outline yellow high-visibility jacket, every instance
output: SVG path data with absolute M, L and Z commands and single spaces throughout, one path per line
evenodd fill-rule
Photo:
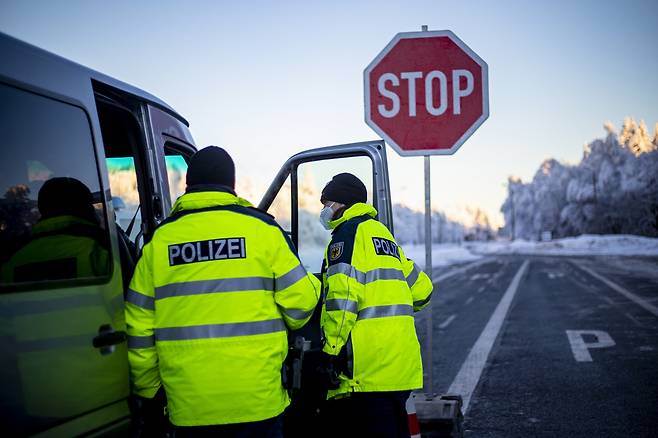
M 115 354 L 103 357 L 91 344 L 92 338 L 98 334 L 99 322 L 111 322 L 114 328 L 123 329 L 123 294 L 118 280 L 112 283 L 118 285 L 116 289 L 103 285 L 78 283 L 75 288 L 65 283 L 57 291 L 44 288 L 44 284 L 53 285 L 52 281 L 105 277 L 110 275 L 110 259 L 108 233 L 92 222 L 75 216 L 63 215 L 39 220 L 34 226 L 30 239 L 2 267 L 2 284 L 41 281 L 41 286 L 29 292 L 3 294 L 1 306 L 9 311 L 0 318 L 0 337 L 13 341 L 3 349 L 3 372 L 11 371 L 17 381 L 3 390 L 2 402 L 9 402 L 8 413 L 21 407 L 36 425 L 38 417 L 48 418 L 52 424 L 82 415 L 91 408 L 110 404 L 125 396 L 128 371 L 125 361 L 125 345 L 118 345 Z M 17 424 L 29 421 L 22 417 Z M 72 381 L 78 386 L 71 391 Z M 29 429 L 20 429 L 26 435 Z
M 2 281 L 6 283 L 32 281 L 88 278 L 101 277 L 109 274 L 110 264 L 108 235 L 99 226 L 81 218 L 67 215 L 62 215 L 41 220 L 34 225 L 29 242 L 17 251 L 2 267 Z
M 423 387 L 423 375 L 420 347 L 415 330 L 413 313 L 428 305 L 432 292 L 432 284 L 426 274 L 419 270 L 411 260 L 407 259 L 388 229 L 374 218 L 378 212 L 372 207 L 363 203 L 357 203 L 346 210 L 342 217 L 329 223 L 334 230 L 326 252 L 323 267 L 323 291 L 324 299 L 321 323 L 325 339 L 323 352 L 342 357 L 343 372 L 340 376 L 341 383 L 339 389 L 328 392 L 329 398 L 352 392 L 370 392 L 411 390 Z
M 128 291 L 126 313 L 130 365 L 134 392 L 142 397 L 152 398 L 162 384 L 166 390 L 170 420 L 176 425 L 186 426 L 224 424 L 258 421 L 278 416 L 289 403 L 289 397 L 282 385 L 281 369 L 288 350 L 287 329 L 297 329 L 308 321 L 320 296 L 320 285 L 316 278 L 305 270 L 286 235 L 271 217 L 253 208 L 242 199 L 223 191 L 204 191 L 184 194 L 175 203 L 171 216 L 157 228 L 150 242 L 144 246 Z

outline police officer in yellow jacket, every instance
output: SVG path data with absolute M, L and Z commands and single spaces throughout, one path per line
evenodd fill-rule
M 327 248 L 323 265 L 323 287 L 324 303 L 321 323 L 325 339 L 323 349 L 326 356 L 327 367 L 336 371 L 338 378 L 328 394 L 327 416 L 349 426 L 341 430 L 342 436 L 395 437 L 409 437 L 405 404 L 411 390 L 423 387 L 423 376 L 420 348 L 415 329 L 413 314 L 429 304 L 433 286 L 428 278 L 411 260 L 407 259 L 388 229 L 375 219 L 377 212 L 372 206 L 366 204 L 367 194 L 364 184 L 354 175 L 343 173 L 335 176 L 324 188 L 321 199 L 324 207 L 321 213 L 321 221 L 326 228 L 332 230 L 332 238 Z
M 190 161 L 186 179 L 188 189 L 174 204 L 171 216 L 160 224 L 149 243 L 144 246 L 128 291 L 126 311 L 131 372 L 134 394 L 147 399 L 153 398 L 161 387 L 165 390 L 170 421 L 177 427 L 177 436 L 197 436 L 201 434 L 248 437 L 277 437 L 281 435 L 280 415 L 290 402 L 281 380 L 281 369 L 288 350 L 287 330 L 301 327 L 308 321 L 319 298 L 320 286 L 316 278 L 305 270 L 288 238 L 272 217 L 256 209 L 235 194 L 235 171 L 232 159 L 223 149 L 212 146 L 198 151 Z
M 2 282 L 6 283 L 96 277 L 107 275 L 110 268 L 109 243 L 106 232 L 101 229 L 93 205 L 92 194 L 87 186 L 77 179 L 68 177 L 55 177 L 46 181 L 38 192 L 38 208 L 41 216 L 38 222 L 34 225 L 30 239 L 2 266 Z

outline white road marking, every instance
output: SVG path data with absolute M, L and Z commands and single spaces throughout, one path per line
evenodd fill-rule
M 479 260 L 478 260 L 447 272 L 433 279 L 434 283 L 435 282 L 441 281 L 453 276 L 464 272 L 472 268 L 478 267 L 483 264 L 491 262 L 493 260 L 490 258 L 484 258 Z
M 618 306 L 618 305 L 615 301 L 610 298 L 609 297 L 597 294 L 599 297 L 613 306 Z
M 630 314 L 621 309 L 629 304 L 626 300 L 625 302 L 618 303 L 609 297 L 598 292 L 596 288 L 592 286 L 591 282 L 588 282 L 586 278 L 581 278 L 579 274 L 576 279 L 574 277 L 575 282 L 582 286 L 587 292 L 592 294 L 599 299 L 603 300 L 619 311 L 636 325 L 641 328 L 645 328 L 647 327 Z
M 527 259 L 519 269 L 476 342 L 470 351 L 460 370 L 448 390 L 448 393 L 463 395 L 463 410 L 464 414 L 467 412 L 471 398 L 486 364 L 489 355 L 497 338 L 522 278 L 528 268 L 529 262 Z
M 465 305 L 471 304 L 470 303 L 473 301 L 474 297 L 470 297 L 466 300 Z
M 485 289 L 485 288 L 486 287 L 482 286 L 476 291 L 479 293 L 483 292 Z
M 581 264 L 576 264 L 579 268 L 601 281 L 617 292 L 634 302 L 657 317 L 658 317 L 658 307 L 653 305 L 643 298 L 637 295 L 618 285 L 605 277 L 590 269 L 586 267 Z
M 456 318 L 456 314 L 453 314 L 444 321 L 439 326 L 440 329 L 444 329 Z
M 624 312 L 624 315 L 636 324 L 638 327 L 645 328 L 645 326 L 638 320 L 630 314 L 626 312 Z
M 589 352 L 589 349 L 596 348 L 607 348 L 616 345 L 616 343 L 608 333 L 604 331 L 594 330 L 566 330 L 566 332 L 574 357 L 577 362 L 592 362 L 593 360 Z M 584 342 L 583 335 L 590 335 L 596 337 L 597 341 L 592 343 Z

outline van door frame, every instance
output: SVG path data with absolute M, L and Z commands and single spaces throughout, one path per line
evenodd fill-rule
M 393 234 L 393 226 L 389 176 L 388 171 L 385 144 L 383 140 L 368 141 L 331 146 L 312 149 L 295 154 L 286 161 L 276 176 L 257 207 L 264 211 L 268 210 L 290 175 L 291 181 L 291 238 L 295 247 L 298 248 L 298 230 L 299 226 L 298 219 L 298 184 L 297 169 L 301 164 L 311 162 L 358 156 L 366 156 L 371 159 L 373 167 L 373 205 L 378 211 L 378 220 L 387 226 Z

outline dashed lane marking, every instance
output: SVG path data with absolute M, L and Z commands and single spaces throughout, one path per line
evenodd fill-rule
M 519 269 L 494 311 L 484 329 L 475 343 L 450 387 L 447 393 L 460 394 L 463 398 L 463 412 L 466 413 L 468 409 L 472 395 L 478 383 L 487 361 L 489 355 L 497 338 L 522 278 L 528 268 L 529 262 L 527 259 Z
M 658 308 L 643 298 L 631 292 L 591 269 L 586 267 L 581 264 L 572 261 L 576 266 L 604 283 L 614 290 L 637 304 L 657 317 L 658 317 Z
M 466 300 L 465 305 L 471 304 L 470 303 L 473 301 L 474 297 L 470 297 Z
M 433 278 L 433 282 L 438 282 L 446 279 L 453 276 L 464 272 L 472 268 L 479 267 L 479 266 L 487 263 L 492 262 L 493 259 L 489 258 L 484 258 L 479 260 L 478 260 L 458 268 L 456 268 L 441 275 L 435 278 Z
M 448 327 L 452 321 L 456 318 L 456 314 L 452 314 L 454 315 L 449 316 L 446 320 L 439 325 L 440 330 L 441 329 L 444 329 Z

